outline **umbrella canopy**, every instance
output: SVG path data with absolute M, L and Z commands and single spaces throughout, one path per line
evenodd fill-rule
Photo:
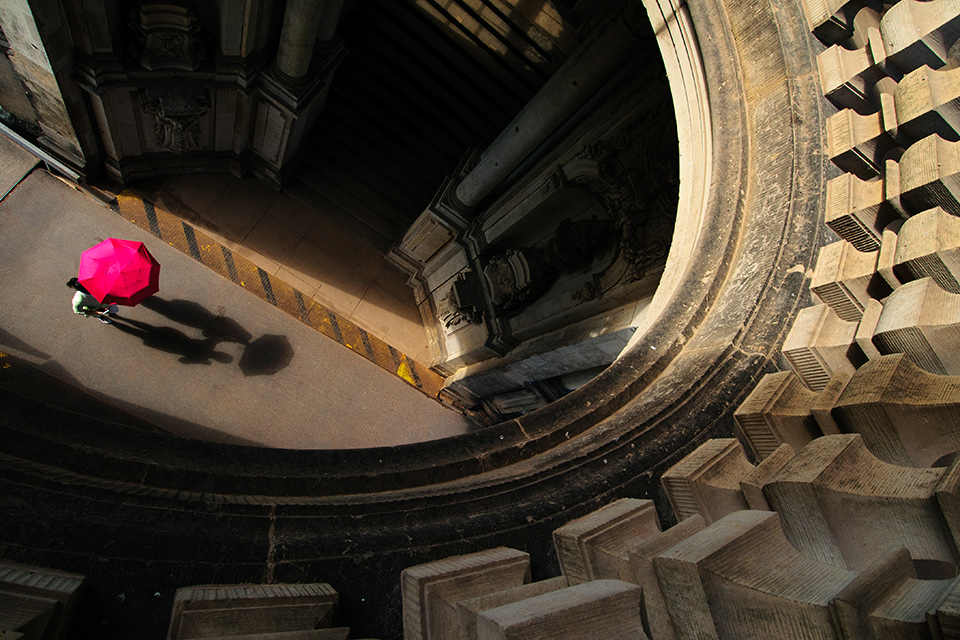
M 133 307 L 146 298 L 159 290 L 159 277 L 160 265 L 141 242 L 109 238 L 83 252 L 81 256 L 78 279 L 88 292 L 104 304 L 114 303 Z

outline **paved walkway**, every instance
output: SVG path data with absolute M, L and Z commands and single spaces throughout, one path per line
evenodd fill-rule
M 0 137 L 0 194 L 7 194 L 0 203 L 0 290 L 7 304 L 0 306 L 0 349 L 57 378 L 178 435 L 218 441 L 288 448 L 345 448 L 395 445 L 456 435 L 472 428 L 467 421 L 403 381 L 203 265 L 113 212 L 106 205 L 40 169 L 26 152 Z M 74 315 L 70 306 L 71 291 L 64 284 L 77 270 L 80 253 L 108 236 L 143 241 L 162 265 L 160 293 L 136 308 L 121 307 L 122 320 L 110 326 Z

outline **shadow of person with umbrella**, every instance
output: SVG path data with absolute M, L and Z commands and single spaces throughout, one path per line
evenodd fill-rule
M 137 337 L 148 347 L 180 356 L 178 361 L 183 364 L 195 364 L 210 365 L 214 361 L 225 364 L 233 362 L 233 356 L 216 350 L 220 340 L 216 338 L 195 339 L 188 336 L 182 332 L 171 327 L 160 327 L 144 322 L 124 317 L 115 317 L 113 326 L 124 333 Z
M 140 305 L 162 315 L 170 320 L 182 325 L 200 329 L 205 337 L 216 338 L 224 342 L 231 342 L 245 345 L 250 343 L 252 335 L 232 318 L 227 317 L 221 313 L 216 315 L 203 306 L 193 301 L 181 299 L 167 300 L 155 295 L 144 300 Z

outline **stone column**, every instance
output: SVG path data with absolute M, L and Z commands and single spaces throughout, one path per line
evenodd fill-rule
M 453 195 L 454 204 L 469 210 L 478 206 L 484 198 L 587 100 L 596 94 L 629 59 L 642 43 L 641 29 L 649 31 L 647 19 L 638 3 L 630 3 L 617 16 L 599 28 L 552 77 L 517 116 L 483 153 L 479 162 L 461 181 Z
M 286 81 L 295 81 L 302 79 L 307 74 L 322 18 L 330 2 L 319 2 L 315 0 L 288 0 L 287 2 L 276 61 L 276 68 Z

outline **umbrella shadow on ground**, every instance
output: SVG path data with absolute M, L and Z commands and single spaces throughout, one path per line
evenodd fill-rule
M 245 349 L 238 364 L 244 376 L 267 375 L 273 375 L 289 365 L 294 355 L 294 350 L 286 336 L 278 335 L 265 335 L 249 343 Z

